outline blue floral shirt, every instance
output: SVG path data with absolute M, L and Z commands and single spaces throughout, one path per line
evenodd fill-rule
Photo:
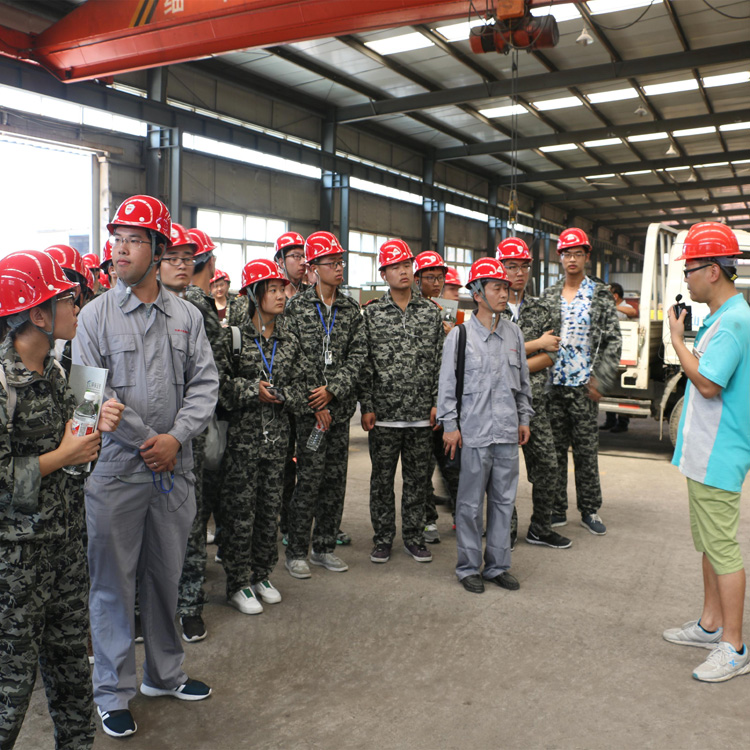
M 561 312 L 560 347 L 556 361 L 552 368 L 552 381 L 554 385 L 577 386 L 587 384 L 590 378 L 591 356 L 589 331 L 591 323 L 591 304 L 595 283 L 585 276 L 572 302 L 568 302 L 560 295 Z

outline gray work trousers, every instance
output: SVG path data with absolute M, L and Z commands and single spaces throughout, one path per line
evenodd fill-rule
M 136 578 L 137 582 L 145 649 L 144 683 L 158 688 L 171 689 L 183 684 L 188 679 L 182 668 L 184 654 L 181 638 L 175 623 L 178 589 L 188 538 L 196 511 L 193 473 L 174 476 L 174 486 L 169 494 L 160 493 L 153 484 L 130 484 L 111 477 L 90 476 L 85 486 L 89 563 L 91 583 L 89 599 L 91 632 L 95 658 L 93 675 L 94 701 L 104 711 L 125 709 L 136 693 L 136 674 L 134 632 L 134 609 Z
M 483 578 L 491 579 L 508 570 L 511 562 L 510 543 L 510 526 L 517 488 L 519 472 L 518 459 L 518 445 L 501 443 L 479 448 L 462 447 L 461 461 L 456 508 L 456 533 L 458 558 L 456 572 L 459 581 L 470 575 L 479 574 L 482 562 L 483 503 L 487 493 L 487 523 Z

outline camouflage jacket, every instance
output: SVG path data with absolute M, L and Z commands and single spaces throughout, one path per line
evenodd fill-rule
M 591 372 L 598 382 L 600 392 L 605 393 L 611 390 L 616 383 L 621 354 L 622 343 L 621 332 L 613 297 L 605 284 L 595 282 L 591 305 L 591 324 L 589 334 L 590 347 L 592 355 Z M 552 314 L 552 327 L 557 333 L 561 327 L 561 308 L 560 299 L 565 279 L 562 279 L 544 291 L 542 298 L 549 303 Z
M 324 384 L 334 397 L 328 407 L 335 421 L 348 421 L 356 409 L 358 385 L 361 371 L 366 355 L 366 344 L 362 329 L 362 317 L 358 303 L 338 291 L 329 316 L 325 306 L 317 297 L 315 287 L 310 287 L 290 300 L 285 311 L 284 330 L 297 344 L 305 360 L 304 382 L 307 392 Z M 325 331 L 321 314 L 330 330 L 330 343 L 328 349 L 331 357 L 329 366 L 325 364 L 324 355 Z M 295 412 L 301 415 L 311 414 L 306 404 L 303 408 Z
M 367 356 L 360 379 L 359 397 L 362 413 L 374 412 L 378 421 L 415 421 L 428 419 L 432 408 L 436 406 L 440 366 L 444 336 L 439 307 L 428 300 L 414 293 L 404 312 L 395 303 L 387 291 L 383 297 L 371 301 L 363 308 L 363 326 L 367 347 Z
M 552 330 L 556 335 L 560 332 L 553 323 L 553 313 L 547 299 L 524 294 L 517 323 L 523 334 L 525 342 L 533 341 L 541 337 L 545 332 Z M 550 367 L 529 374 L 534 402 L 538 400 L 541 396 L 549 379 Z M 540 353 L 544 353 L 554 362 L 557 353 L 540 350 L 527 354 L 527 359 Z M 512 321 L 512 311 L 509 306 L 500 315 L 506 319 Z
M 229 366 L 220 379 L 219 402 L 229 414 L 228 444 L 235 448 L 239 446 L 261 446 L 270 443 L 275 452 L 282 456 L 286 454 L 289 436 L 289 424 L 288 413 L 306 408 L 307 396 L 304 386 L 304 359 L 300 355 L 296 341 L 284 333 L 280 315 L 276 320 L 273 334 L 267 339 L 259 334 L 248 316 L 241 327 L 242 339 L 242 349 L 236 361 L 230 360 Z M 259 398 L 259 385 L 261 380 L 268 381 L 268 370 L 258 347 L 258 343 L 262 348 L 266 361 L 270 366 L 273 358 L 271 383 L 282 391 L 285 398 L 283 405 L 277 405 L 261 402 Z
M 212 349 L 216 366 L 220 380 L 229 363 L 230 344 L 227 333 L 219 320 L 213 299 L 200 288 L 194 285 L 190 285 L 185 289 L 184 299 L 190 302 L 198 308 L 203 318 L 206 334 Z
M 8 336 L 0 347 L 0 361 L 9 387 L 16 390 L 16 402 L 12 422 L 8 422 L 8 393 L 0 385 L 0 542 L 13 542 L 29 540 L 42 541 L 80 537 L 83 531 L 83 477 L 71 476 L 60 470 L 43 477 L 40 472 L 39 455 L 55 450 L 61 442 L 66 422 L 72 417 L 77 402 L 58 366 L 50 355 L 45 361 L 43 375 L 27 370 Z
M 227 308 L 227 315 L 225 319 L 227 326 L 235 326 L 242 327 L 243 322 L 247 317 L 247 305 L 248 299 L 246 295 L 238 295 Z

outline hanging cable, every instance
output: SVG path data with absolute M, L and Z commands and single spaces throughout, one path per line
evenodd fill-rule
M 750 15 L 742 16 L 734 16 L 727 13 L 713 6 L 706 0 L 702 0 L 703 4 L 713 11 L 727 18 L 735 20 L 745 20 L 750 19 Z
M 633 21 L 629 23 L 619 26 L 609 27 L 597 22 L 596 26 L 599 28 L 610 31 L 616 31 L 628 29 L 636 24 L 641 21 L 651 8 L 654 4 L 654 0 L 652 0 L 649 4 L 639 16 Z
M 517 111 L 518 105 L 518 48 L 513 48 L 511 52 L 511 142 L 510 167 L 511 167 L 510 191 L 508 203 L 508 224 L 513 234 L 515 234 L 515 227 L 517 220 L 518 208 L 517 185 L 518 163 L 518 115 Z

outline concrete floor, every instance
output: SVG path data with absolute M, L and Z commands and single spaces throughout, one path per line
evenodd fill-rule
M 698 617 L 701 603 L 700 559 L 691 546 L 684 479 L 669 463 L 669 440 L 659 444 L 656 423 L 636 420 L 624 435 L 602 434 L 600 464 L 607 535 L 598 539 L 578 525 L 575 510 L 563 532 L 574 540 L 572 549 L 561 551 L 529 546 L 520 538 L 511 568 L 523 586 L 517 593 L 490 588 L 481 596 L 467 594 L 454 579 L 455 541 L 448 512 L 441 516 L 442 544 L 433 546 L 434 562 L 428 565 L 413 562 L 397 546 L 389 564 L 375 567 L 369 560 L 371 532 L 368 509 L 369 464 L 366 437 L 357 425 L 352 430 L 348 494 L 343 525 L 355 541 L 340 553 L 351 567 L 345 575 L 314 568 L 310 581 L 294 580 L 279 566 L 273 579 L 285 599 L 259 616 L 243 616 L 228 606 L 223 597 L 223 572 L 211 557 L 208 569 L 207 641 L 186 646 L 186 670 L 214 687 L 211 699 L 191 705 L 167 698 L 137 698 L 130 704 L 140 729 L 128 740 L 112 740 L 97 729 L 96 750 L 126 746 L 132 750 L 234 750 L 240 748 L 385 748 L 482 750 L 486 748 L 731 748 L 746 743 L 749 677 L 714 686 L 693 681 L 691 671 L 709 652 L 667 644 L 660 631 Z M 19 750 L 51 748 L 54 742 L 42 687 L 38 684 L 17 746 Z M 518 500 L 521 538 L 525 533 L 532 503 L 523 468 Z M 747 541 L 750 519 L 741 522 L 740 539 Z

